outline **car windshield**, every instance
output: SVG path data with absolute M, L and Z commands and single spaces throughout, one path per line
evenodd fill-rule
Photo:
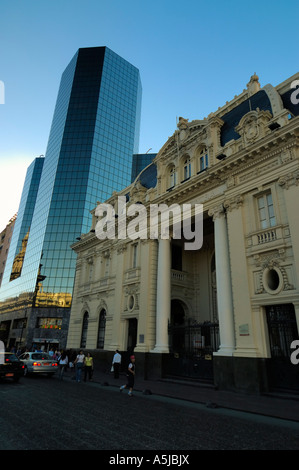
M 32 354 L 32 359 L 36 360 L 49 359 L 50 359 L 50 356 L 46 353 L 36 353 Z

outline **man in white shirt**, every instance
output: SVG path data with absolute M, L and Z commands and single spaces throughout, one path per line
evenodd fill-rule
M 114 377 L 115 379 L 119 378 L 119 373 L 121 362 L 121 355 L 118 350 L 116 350 L 113 359 L 112 364 L 114 371 Z

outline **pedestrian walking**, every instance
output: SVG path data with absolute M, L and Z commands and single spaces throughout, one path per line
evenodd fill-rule
M 121 355 L 118 350 L 116 350 L 114 356 L 113 355 L 112 365 L 114 373 L 114 377 L 115 379 L 119 378 L 119 374 L 121 363 Z
M 128 381 L 126 385 L 122 385 L 120 388 L 120 392 L 121 392 L 126 388 L 130 389 L 129 390 L 128 395 L 131 396 L 133 395 L 133 391 L 135 379 L 135 356 L 131 355 L 133 356 L 130 356 L 130 362 L 127 371 L 127 377 Z
M 86 358 L 85 356 L 85 360 L 84 375 L 84 382 L 86 382 L 87 375 L 89 378 L 89 382 L 92 378 L 93 374 L 93 359 L 88 351 Z
M 85 360 L 85 355 L 84 355 L 82 350 L 80 350 L 74 362 L 74 363 L 76 367 L 76 379 L 77 383 L 80 383 L 81 381 L 82 370 L 84 366 Z
M 64 373 L 68 363 L 68 357 L 65 351 L 62 351 L 59 360 L 59 379 L 62 380 L 63 378 Z

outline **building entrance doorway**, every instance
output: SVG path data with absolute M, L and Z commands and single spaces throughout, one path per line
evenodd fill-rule
M 271 389 L 299 390 L 299 366 L 292 364 L 290 358 L 292 353 L 291 344 L 294 340 L 298 340 L 298 330 L 295 313 L 294 304 L 281 304 L 283 305 L 266 306 L 266 314 L 269 337 L 269 342 L 271 355 L 271 359 L 269 359 L 267 368 L 268 374 L 269 385 Z
M 213 352 L 218 350 L 219 346 L 219 327 L 218 323 L 204 322 L 200 323 L 195 320 L 188 318 L 186 312 L 186 306 L 179 300 L 173 300 L 171 304 L 171 318 L 168 329 L 169 337 L 169 353 L 165 361 L 165 373 L 169 375 L 194 378 L 210 382 L 213 382 Z
M 131 353 L 133 353 L 135 346 L 136 348 L 137 340 L 137 325 L 138 323 L 136 318 L 132 318 L 128 320 L 128 334 L 127 351 Z

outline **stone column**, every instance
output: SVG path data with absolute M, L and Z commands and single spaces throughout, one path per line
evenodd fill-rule
M 158 353 L 169 353 L 168 336 L 168 322 L 170 318 L 171 300 L 171 241 L 168 239 L 159 239 L 158 256 L 157 288 L 156 320 L 156 342 L 154 350 L 151 352 Z
M 232 288 L 231 283 L 231 275 L 229 255 L 229 250 L 226 215 L 222 204 L 209 211 L 209 215 L 213 217 L 215 232 L 215 254 L 216 272 L 217 294 L 217 299 L 220 334 L 220 349 L 213 355 L 228 356 L 232 356 L 235 348 L 235 338 L 233 314 Z

